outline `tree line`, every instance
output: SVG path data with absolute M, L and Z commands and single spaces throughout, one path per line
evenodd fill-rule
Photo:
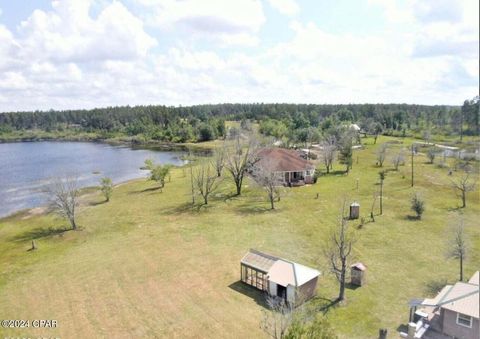
M 306 142 L 310 139 L 315 139 L 321 132 L 346 123 L 358 123 L 365 133 L 395 135 L 404 135 L 409 132 L 422 133 L 427 130 L 436 134 L 479 135 L 479 96 L 465 101 L 462 106 L 437 106 L 398 104 L 348 104 L 344 105 L 290 104 L 263 104 L 265 103 L 200 105 L 184 107 L 158 106 L 130 106 L 98 108 L 87 110 L 76 110 L 21 112 L 0 113 L 0 134 L 18 130 L 36 129 L 51 132 L 68 130 L 97 133 L 100 137 L 107 138 L 118 136 L 140 136 L 145 140 L 155 140 L 173 142 L 186 142 L 205 141 L 225 136 L 225 120 L 246 121 L 250 120 L 259 121 L 262 134 L 272 136 L 278 139 L 285 138 L 298 142 Z

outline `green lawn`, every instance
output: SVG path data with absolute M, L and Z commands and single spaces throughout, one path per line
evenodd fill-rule
M 59 336 L 63 338 L 88 337 L 147 337 L 159 336 L 185 338 L 251 338 L 264 336 L 259 326 L 262 307 L 260 294 L 239 283 L 239 260 L 249 248 L 260 249 L 319 269 L 324 273 L 319 281 L 318 297 L 310 302 L 311 307 L 320 307 L 336 296 L 337 284 L 328 271 L 322 249 L 328 231 L 336 222 L 343 199 L 360 202 L 362 215 L 368 219 L 380 168 L 375 168 L 375 148 L 389 138 L 379 138 L 376 146 L 366 138 L 366 149 L 355 151 L 353 169 L 348 176 L 337 174 L 320 177 L 316 185 L 288 190 L 275 211 L 270 211 L 264 193 L 248 179 L 242 197 L 231 197 L 234 187 L 228 179 L 206 208 L 197 209 L 190 206 L 189 181 L 182 169 L 176 169 L 163 191 L 149 190 L 155 185 L 142 179 L 115 187 L 111 203 L 97 204 L 103 199 L 97 194 L 85 196 L 78 218 L 82 231 L 58 233 L 54 230 L 66 226 L 65 222 L 50 215 L 32 215 L 21 213 L 0 221 L 0 319 L 56 319 L 60 325 L 55 329 L 0 330 L 1 336 Z M 428 283 L 444 279 L 454 283 L 458 276 L 458 263 L 445 257 L 447 232 L 462 214 L 470 239 L 470 250 L 465 269 L 467 277 L 480 268 L 480 229 L 476 221 L 480 211 L 478 190 L 469 194 L 466 209 L 458 209 L 460 201 L 451 188 L 447 170 L 426 163 L 426 156 L 420 155 L 415 158 L 416 175 L 415 188 L 410 187 L 410 166 L 401 166 L 398 172 L 388 171 L 384 187 L 384 215 L 358 229 L 358 221 L 349 222 L 356 236 L 353 260 L 363 261 L 368 267 L 368 284 L 354 290 L 348 289 L 346 305 L 328 309 L 327 316 L 340 336 L 346 338 L 371 338 L 377 336 L 379 328 L 388 328 L 390 336 L 394 337 L 396 328 L 408 320 L 408 303 L 409 298 L 426 296 Z M 426 211 L 421 221 L 409 221 L 411 195 L 417 191 L 426 201 Z M 33 237 L 39 248 L 28 252 Z M 343 170 L 343 166 L 336 165 L 334 170 Z M 388 160 L 384 167 L 392 169 Z

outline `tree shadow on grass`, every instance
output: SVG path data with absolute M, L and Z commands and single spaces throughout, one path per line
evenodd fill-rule
M 242 196 L 240 194 L 239 196 L 236 192 L 232 192 L 230 193 L 221 195 L 224 202 L 226 202 L 232 200 L 240 200 L 238 199 Z
M 346 283 L 345 286 L 347 289 L 354 290 L 359 289 L 357 288 L 362 287 L 354 284 L 348 283 Z
M 311 303 L 315 305 L 314 307 L 314 311 L 323 313 L 325 315 L 333 308 L 338 306 L 340 304 L 339 303 L 338 299 L 333 299 L 327 298 L 320 296 L 315 296 L 315 297 L 311 299 Z
M 278 211 L 275 209 L 271 209 L 270 207 L 254 206 L 247 204 L 249 205 L 244 205 L 237 208 L 236 210 L 239 214 L 244 215 L 260 214 L 269 213 L 275 213 Z
M 152 187 L 139 190 L 131 191 L 130 190 L 127 194 L 131 195 L 135 194 L 139 194 L 149 192 L 161 191 L 161 187 L 157 187 L 159 186 L 155 187 Z
M 100 200 L 102 201 L 97 201 L 89 202 L 88 205 L 91 206 L 95 206 L 102 205 L 108 202 L 106 201 L 108 200 Z
M 458 207 L 449 207 L 445 209 L 449 212 L 453 212 L 462 211 L 464 208 L 460 206 L 456 206 Z
M 218 193 L 210 195 L 208 200 L 211 201 L 219 201 L 226 202 L 229 200 L 231 200 L 236 197 L 238 197 L 240 196 L 235 193 L 224 193 L 220 192 Z
M 331 176 L 346 175 L 346 171 L 344 170 L 335 170 L 333 171 L 328 172 L 330 173 L 323 172 L 325 173 L 322 173 L 322 176 Z
M 418 217 L 419 216 L 411 215 L 407 215 L 405 218 L 405 220 L 412 221 L 419 221 L 422 219 Z
M 266 292 L 263 292 L 259 290 L 252 286 L 246 284 L 239 280 L 229 285 L 228 287 L 233 290 L 246 296 L 251 298 L 252 299 L 259 305 L 267 309 L 269 309 L 269 308 L 266 302 Z
M 166 208 L 161 210 L 160 214 L 165 215 L 170 215 L 174 214 L 178 215 L 187 214 L 193 214 L 198 213 L 202 211 L 206 211 L 210 208 L 214 206 L 210 204 L 205 205 L 202 199 L 202 203 L 197 203 L 193 204 L 190 202 L 181 203 L 181 204 L 174 206 L 170 208 Z
M 438 294 L 448 283 L 448 280 L 445 278 L 439 278 L 437 279 L 433 279 L 426 283 L 424 290 L 425 293 L 430 296 L 434 296 Z
M 48 227 L 49 228 L 43 227 L 38 227 L 36 228 L 17 235 L 11 238 L 11 240 L 18 242 L 28 241 L 59 235 L 61 236 L 64 233 L 72 230 L 73 229 L 68 229 L 64 227 L 60 228 Z

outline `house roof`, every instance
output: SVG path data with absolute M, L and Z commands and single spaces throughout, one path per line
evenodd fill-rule
M 257 153 L 258 160 L 257 165 L 261 167 L 267 168 L 272 171 L 283 172 L 289 172 L 310 170 L 316 167 L 309 161 L 301 157 L 298 152 L 294 150 L 275 147 L 271 148 L 264 148 L 260 149 Z
M 266 273 L 267 273 L 272 266 L 279 258 L 260 252 L 253 249 L 250 249 L 241 260 L 241 263 L 250 266 Z
M 269 271 L 268 276 L 269 280 L 274 282 L 277 284 L 284 286 L 292 285 L 293 286 L 297 286 L 294 267 L 292 263 L 286 261 L 280 259 L 280 260 L 276 261 Z
M 363 263 L 359 262 L 357 263 L 356 263 L 352 265 L 351 264 L 351 268 L 358 269 L 356 270 L 364 271 L 366 270 L 366 266 Z
M 473 276 L 470 278 L 469 283 L 472 284 L 480 285 L 480 271 L 476 271 L 478 272 L 475 272 Z
M 479 307 L 480 309 L 479 296 L 480 289 L 479 282 L 479 272 L 477 271 L 467 283 L 463 282 L 458 282 L 453 285 L 446 285 L 438 294 L 434 299 L 424 299 L 421 304 L 428 306 L 438 306 L 445 309 L 470 316 L 475 318 L 479 318 Z
M 349 129 L 357 131 L 359 131 L 362 129 L 356 124 L 350 124 L 349 127 Z
M 479 318 L 479 286 L 477 285 L 466 283 L 461 282 L 457 282 L 446 294 L 441 302 L 442 303 L 446 303 L 441 305 L 442 308 L 477 318 Z
M 452 288 L 452 285 L 447 285 L 442 288 L 442 290 L 433 298 L 419 299 L 417 304 L 413 303 L 410 305 L 413 306 L 423 305 L 430 306 L 435 306 L 439 304 L 441 300 L 443 300 L 448 291 Z
M 268 274 L 268 278 L 269 280 L 285 287 L 289 285 L 296 286 L 300 286 L 320 275 L 319 271 L 297 263 L 273 256 L 251 249 L 243 258 L 240 263 L 242 263 L 260 270 Z

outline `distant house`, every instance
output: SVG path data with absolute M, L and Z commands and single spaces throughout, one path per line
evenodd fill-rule
M 266 292 L 270 295 L 282 298 L 291 303 L 297 304 L 309 299 L 315 295 L 319 275 L 320 271 L 284 259 L 250 249 L 241 260 L 241 281 L 258 289 Z
M 360 132 L 361 130 L 361 128 L 356 124 L 350 124 L 348 127 L 349 129 L 354 131 L 356 132 Z
M 467 339 L 476 339 L 480 338 L 480 324 L 479 320 L 480 300 L 480 289 L 479 278 L 480 274 L 478 270 L 468 282 L 458 282 L 453 285 L 446 285 L 438 294 L 434 299 L 427 299 L 413 300 L 410 302 L 411 310 L 411 327 L 415 326 L 417 331 L 426 328 L 425 337 L 434 338 L 441 336 L 434 333 L 445 335 L 449 337 Z M 413 338 L 422 338 L 418 335 Z
M 275 147 L 270 148 L 263 148 L 258 151 L 257 156 L 258 160 L 255 165 L 268 170 L 279 173 L 285 186 L 301 186 L 307 184 L 312 184 L 314 181 L 315 166 L 309 161 L 301 157 L 301 156 L 298 152 L 294 150 Z

